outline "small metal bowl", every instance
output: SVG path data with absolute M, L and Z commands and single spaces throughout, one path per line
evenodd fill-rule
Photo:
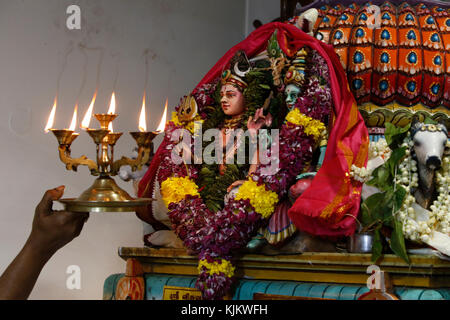
M 347 244 L 347 248 L 348 252 L 355 253 L 368 253 L 372 252 L 373 236 L 373 234 L 368 232 L 364 232 L 366 233 L 357 233 L 349 237 L 348 236 Z

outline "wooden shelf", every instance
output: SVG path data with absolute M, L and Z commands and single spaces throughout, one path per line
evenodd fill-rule
M 373 264 L 369 254 L 331 253 L 305 253 L 293 255 L 280 255 L 272 256 L 253 254 L 242 255 L 236 261 L 236 274 L 237 278 L 293 281 L 327 283 L 354 284 L 365 284 L 369 275 L 366 272 L 368 266 Z M 411 265 L 406 264 L 403 260 L 394 255 L 387 254 L 379 264 L 381 270 L 389 273 L 394 286 L 435 288 L 450 287 L 450 262 L 442 260 L 435 256 L 429 255 L 410 255 Z M 185 249 L 170 249 L 162 248 L 158 249 L 145 247 L 119 247 L 119 256 L 125 260 L 129 258 L 135 258 L 142 264 L 145 273 L 185 275 L 198 275 L 197 269 L 198 261 L 196 256 L 188 255 Z

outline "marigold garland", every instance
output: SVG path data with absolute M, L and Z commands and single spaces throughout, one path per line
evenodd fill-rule
M 207 271 L 210 275 L 223 273 L 226 276 L 230 278 L 234 276 L 235 267 L 228 261 L 224 259 L 220 259 L 219 262 L 215 261 L 211 263 L 209 262 L 205 259 L 199 261 L 198 269 L 199 273 L 202 272 L 202 268 L 204 267 L 209 271 Z
M 201 116 L 197 114 L 192 121 L 187 122 L 183 123 L 183 122 L 179 120 L 177 112 L 172 112 L 172 116 L 170 120 L 169 121 L 173 123 L 176 126 L 183 126 L 183 128 L 187 130 L 193 135 L 196 130 L 197 126 L 203 122 L 204 121 L 201 117 Z
M 182 124 L 178 117 L 178 116 L 177 112 L 172 112 L 172 116 L 170 120 L 169 121 L 173 123 L 176 126 L 181 126 Z
M 180 201 L 184 199 L 188 195 L 198 196 L 199 194 L 198 190 L 198 186 L 191 180 L 187 177 L 170 177 L 163 181 L 161 185 L 161 194 L 164 202 L 167 206 L 171 203 L 175 202 L 175 203 Z
M 326 128 L 323 122 L 314 119 L 305 115 L 299 109 L 295 108 L 289 112 L 286 117 L 286 121 L 298 126 L 303 126 L 305 134 L 314 136 L 314 139 L 317 140 L 321 134 Z
M 264 185 L 257 185 L 257 183 L 250 178 L 246 181 L 240 186 L 240 187 L 235 197 L 236 200 L 249 199 L 251 204 L 254 208 L 257 213 L 261 215 L 264 219 L 269 218 L 274 211 L 275 207 L 279 200 L 278 195 L 274 192 L 266 189 Z

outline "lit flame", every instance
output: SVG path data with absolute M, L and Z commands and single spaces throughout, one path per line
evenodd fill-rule
M 168 101 L 167 97 L 166 100 L 165 107 L 163 115 L 161 119 L 161 121 L 157 129 L 158 132 L 163 132 L 165 128 L 167 113 Z
M 113 91 L 111 98 L 111 100 L 109 108 L 107 113 L 110 114 L 115 114 L 116 103 L 115 98 L 115 94 Z M 111 132 L 113 132 L 113 126 L 111 121 L 108 126 L 108 130 Z
M 96 90 L 93 97 L 88 109 L 86 112 L 81 124 L 80 127 L 84 129 L 88 129 L 90 124 L 90 121 L 92 117 L 93 109 L 97 94 L 97 90 Z
M 141 110 L 139 120 L 139 131 L 144 132 L 146 132 L 147 131 L 146 120 L 145 100 L 145 94 L 144 92 L 143 98 Z
M 75 131 L 76 126 L 77 122 L 77 113 L 78 105 L 76 105 L 74 111 L 70 127 L 69 126 L 69 130 L 74 131 Z
M 47 134 L 49 131 L 53 126 L 56 111 L 57 101 L 57 97 L 55 97 L 54 102 L 50 115 L 49 115 L 47 123 L 44 130 Z
M 111 98 L 111 100 L 108 112 L 106 113 L 111 114 L 115 114 L 115 110 L 116 106 L 115 95 L 113 91 Z

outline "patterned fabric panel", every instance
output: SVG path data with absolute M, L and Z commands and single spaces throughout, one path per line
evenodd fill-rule
M 423 3 L 406 3 L 378 2 L 379 13 L 376 18 L 371 2 L 358 1 L 349 5 L 324 5 L 318 8 L 319 18 L 315 25 L 314 35 L 319 39 L 334 46 L 343 66 L 347 71 L 350 86 L 360 106 L 369 101 L 381 106 L 394 102 L 406 106 L 412 106 L 420 103 L 431 109 L 442 106 L 450 110 L 450 9 Z

